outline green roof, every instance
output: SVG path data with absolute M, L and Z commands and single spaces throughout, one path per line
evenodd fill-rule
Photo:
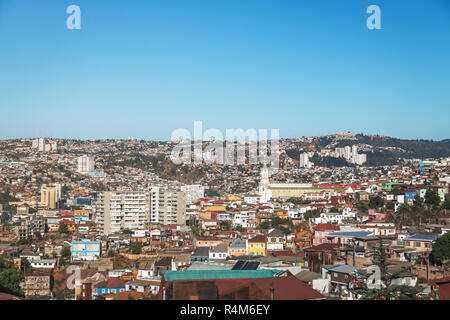
M 182 280 L 190 280 L 213 279 L 219 279 L 242 278 L 266 278 L 275 277 L 279 275 L 283 271 L 277 270 L 273 270 L 261 269 L 259 270 L 193 270 L 171 271 L 162 271 L 164 276 L 165 281 Z
M 189 266 L 188 270 L 230 270 L 233 266 L 233 264 L 225 265 L 217 265 L 201 262 L 192 262 L 190 268 Z

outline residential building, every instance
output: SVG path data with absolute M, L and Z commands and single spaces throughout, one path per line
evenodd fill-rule
M 177 224 L 186 224 L 186 195 L 183 191 L 167 190 L 157 187 L 153 187 L 150 191 L 150 222 L 156 224 L 168 225 Z
M 95 211 L 96 221 L 101 234 L 107 235 L 117 233 L 126 229 L 130 230 L 139 229 L 144 229 L 148 225 L 149 219 L 149 195 L 147 192 L 133 191 L 111 191 L 109 192 L 100 192 L 97 199 Z

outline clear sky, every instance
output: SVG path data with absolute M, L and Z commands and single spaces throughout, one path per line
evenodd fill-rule
M 107 0 L 0 0 L 0 138 L 49 137 L 91 139 L 96 138 L 134 138 L 169 140 L 173 129 L 184 128 L 193 131 L 193 120 L 202 120 L 204 128 L 280 129 L 281 137 L 295 137 L 330 134 L 344 131 L 387 135 L 401 138 L 450 139 L 450 0 L 342 0 Z M 66 9 L 71 3 L 81 7 L 82 30 L 67 30 L 66 25 Z M 368 30 L 366 8 L 372 4 L 380 5 L 382 30 Z

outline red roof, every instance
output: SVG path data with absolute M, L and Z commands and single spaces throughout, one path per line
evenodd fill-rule
M 340 227 L 338 225 L 328 224 L 320 224 L 318 225 L 313 227 L 313 230 L 316 231 L 328 231 L 326 230 L 332 231 L 336 231 L 340 230 Z
M 96 284 L 95 287 L 98 288 L 124 288 L 125 286 L 125 281 L 119 278 L 108 278 L 107 281 L 102 281 Z
M 292 275 L 284 277 L 261 278 L 249 279 L 216 279 L 215 282 L 218 288 L 219 294 L 221 296 L 231 292 L 236 291 L 246 286 L 253 284 L 257 287 L 270 299 L 271 291 L 271 287 L 273 290 L 274 300 L 305 300 L 324 299 L 325 297 L 321 294 L 313 289 L 309 286 Z

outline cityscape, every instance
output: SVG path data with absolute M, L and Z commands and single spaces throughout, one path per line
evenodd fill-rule
M 280 169 L 275 173 L 264 165 L 247 164 L 236 166 L 188 163 L 175 166 L 170 159 L 171 152 L 178 142 L 157 142 L 132 139 L 85 141 L 46 138 L 6 140 L 0 141 L 1 169 L 0 191 L 2 210 L 0 235 L 3 272 L 17 272 L 17 276 L 1 283 L 2 297 L 14 299 L 89 300 L 189 300 L 193 298 L 203 300 L 301 300 L 334 299 L 345 300 L 368 299 L 448 299 L 450 207 L 450 142 L 403 141 L 386 137 L 346 133 L 327 136 L 280 140 Z M 382 255 L 389 263 L 381 268 L 390 282 L 396 289 L 389 292 L 369 286 L 370 269 Z M 396 163 L 365 166 L 366 162 L 385 161 L 390 157 L 376 158 L 377 149 L 398 151 L 403 157 L 396 158 Z M 412 158 L 421 153 L 442 153 L 448 156 L 436 158 Z M 228 285 L 236 289 L 223 291 Z
M 117 308 L 128 315 L 141 305 L 147 311 L 162 310 L 167 318 L 248 316 L 285 317 L 282 312 L 307 310 L 306 302 L 322 317 L 352 310 L 345 300 L 364 308 L 366 301 L 389 301 L 389 305 L 404 306 L 395 301 L 434 301 L 435 305 L 450 300 L 450 4 L 445 0 L 380 1 L 288 0 L 222 0 L 112 1 L 98 0 L 22 1 L 0 0 L 0 107 L 2 124 L 0 128 L 0 301 L 9 303 L 82 304 L 109 303 L 107 308 L 98 308 L 101 317 Z M 117 301 L 128 301 L 125 309 Z

